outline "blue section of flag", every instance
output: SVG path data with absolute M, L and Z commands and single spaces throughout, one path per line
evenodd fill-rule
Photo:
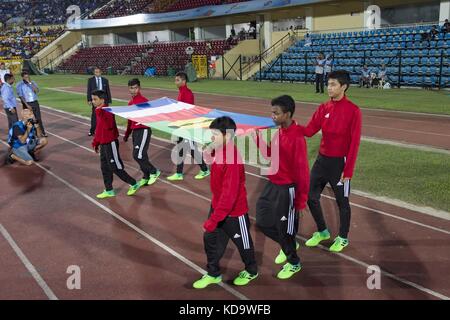
M 237 113 L 223 111 L 215 109 L 205 115 L 200 115 L 200 116 L 214 119 L 223 116 L 227 116 L 231 118 L 238 124 L 262 127 L 274 127 L 275 125 L 271 118 L 256 116 Z

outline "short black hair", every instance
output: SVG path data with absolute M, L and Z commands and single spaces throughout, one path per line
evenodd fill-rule
M 345 70 L 337 70 L 328 74 L 328 79 L 333 79 L 337 80 L 340 84 L 341 86 L 346 85 L 347 85 L 347 87 L 345 91 L 347 91 L 350 86 L 351 80 L 349 72 Z
M 25 70 L 21 72 L 21 77 L 25 77 L 23 76 L 28 75 L 30 74 L 29 71 Z
M 295 110 L 295 102 L 293 98 L 291 96 L 287 95 L 282 95 L 272 100 L 271 103 L 272 106 L 279 106 L 282 110 L 285 113 L 290 112 L 291 114 L 291 118 L 293 117 Z
M 181 71 L 179 72 L 177 72 L 175 76 L 178 77 L 180 77 L 182 80 L 187 81 L 188 81 L 188 78 L 186 73 Z
M 97 69 L 101 71 L 102 71 L 100 67 L 96 66 L 92 69 L 95 71 Z
M 107 99 L 107 95 L 105 91 L 101 90 L 95 90 L 90 94 L 93 96 L 97 96 L 98 98 L 106 100 Z
M 132 79 L 128 81 L 128 86 L 133 86 L 138 85 L 140 87 L 141 85 L 140 80 L 136 78 Z
M 4 78 L 5 82 L 8 82 L 12 77 L 13 79 L 14 75 L 9 73 L 7 74 L 5 74 Z
M 224 136 L 226 134 L 228 130 L 233 130 L 233 134 L 234 134 L 237 128 L 235 121 L 231 118 L 227 116 L 221 116 L 223 117 L 219 117 L 212 121 L 209 127 L 211 129 L 219 130 Z

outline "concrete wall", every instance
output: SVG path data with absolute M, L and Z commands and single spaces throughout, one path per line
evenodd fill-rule
M 201 28 L 203 29 L 203 38 L 204 40 L 217 39 L 225 39 L 226 37 L 226 30 L 224 25 L 220 26 L 214 26 Z
M 155 36 L 157 36 L 159 41 L 162 42 L 166 42 L 171 41 L 170 32 L 169 30 L 165 30 L 163 31 L 155 31 L 145 32 L 144 35 L 144 42 L 151 42 L 155 41 Z

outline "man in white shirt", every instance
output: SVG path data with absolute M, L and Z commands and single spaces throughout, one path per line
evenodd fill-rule
M 1 62 L 0 65 L 0 87 L 4 82 L 5 84 L 5 80 L 4 77 L 6 74 L 10 74 L 10 70 L 8 68 L 7 70 L 4 62 Z
M 323 53 L 320 53 L 316 59 L 315 70 L 316 94 L 317 93 L 324 93 L 324 71 L 326 60 Z M 320 92 L 319 90 L 320 87 Z

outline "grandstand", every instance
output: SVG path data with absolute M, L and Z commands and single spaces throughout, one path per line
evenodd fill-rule
M 171 67 L 181 71 L 189 61 L 189 57 L 185 51 L 185 47 L 194 47 L 196 54 L 205 55 L 209 57 L 222 54 L 231 47 L 223 40 L 216 40 L 214 41 L 193 41 L 170 43 L 161 43 L 138 45 L 129 45 L 117 46 L 97 47 L 81 49 L 74 55 L 59 66 L 59 70 L 63 72 L 80 73 L 85 73 L 89 67 L 98 66 L 105 70 L 110 68 L 119 74 L 125 73 L 130 74 L 144 74 L 145 69 L 150 66 L 156 67 L 157 75 L 167 75 L 167 69 Z M 208 44 L 212 47 L 209 51 Z M 104 57 L 112 57 L 107 59 Z
M 100 19 L 125 16 L 130 15 L 144 13 L 149 13 L 172 12 L 192 9 L 208 5 L 217 5 L 234 3 L 247 1 L 249 0 L 185 0 L 181 1 L 177 0 L 142 0 L 128 1 L 114 0 L 111 1 L 97 12 L 90 17 L 92 19 Z
M 450 55 L 450 33 L 439 33 L 436 39 L 429 41 L 422 41 L 422 34 L 427 32 L 431 29 L 430 25 L 410 27 L 399 27 L 366 31 L 322 33 L 311 34 L 312 45 L 305 46 L 305 40 L 299 41 L 262 70 L 261 74 L 256 75 L 255 79 L 305 82 L 314 81 L 314 65 L 317 54 L 322 52 L 333 57 L 333 64 L 335 69 L 344 69 L 350 72 L 353 83 L 358 83 L 362 67 L 367 64 L 370 70 L 376 71 L 383 64 L 387 65 L 388 80 L 392 83 L 401 86 L 445 87 L 449 86 L 450 74 L 448 59 Z

